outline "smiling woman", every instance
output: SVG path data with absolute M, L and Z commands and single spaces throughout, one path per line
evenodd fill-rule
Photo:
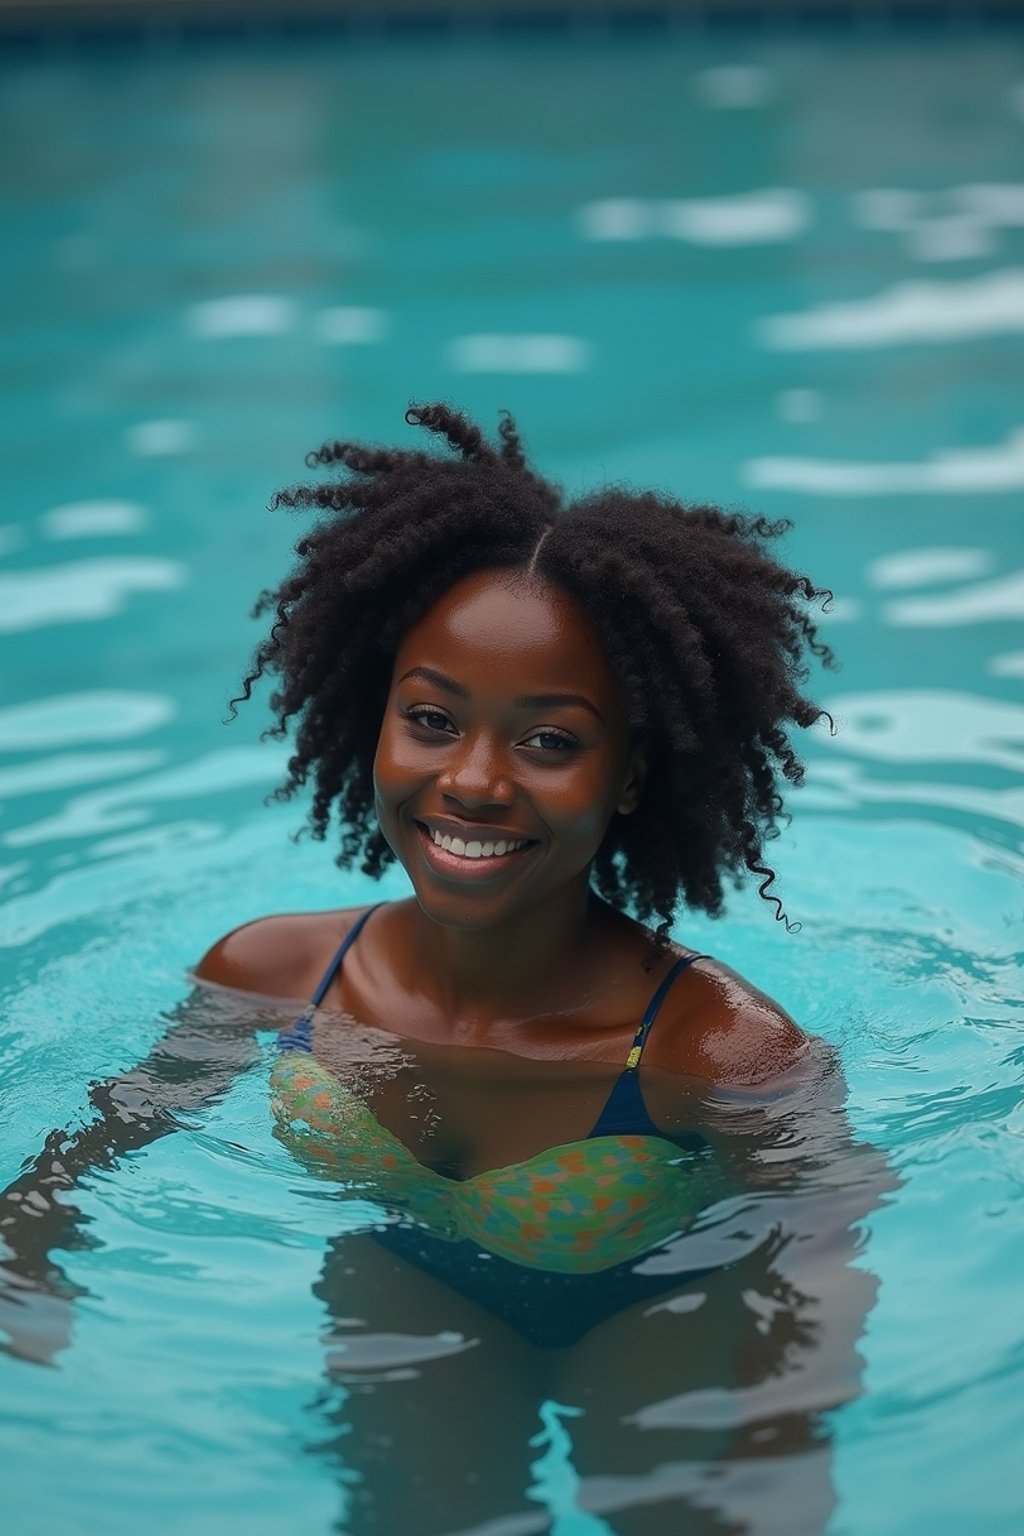
M 297 569 L 258 605 L 278 615 L 244 683 L 243 695 L 268 670 L 282 679 L 272 698 L 279 736 L 297 726 L 284 796 L 313 780 L 312 831 L 324 838 L 335 809 L 342 827 L 341 864 L 358 859 L 371 876 L 397 857 L 412 879 L 416 898 L 384 912 L 359 946 L 361 963 L 332 978 L 323 999 L 408 1037 L 491 1045 L 556 1057 L 586 1052 L 606 1061 L 623 1060 L 652 988 L 676 962 L 667 936 L 681 896 L 691 908 L 720 913 L 724 878 L 749 870 L 783 917 L 762 852 L 783 807 L 778 782 L 803 777 L 786 731 L 815 722 L 822 713 L 800 693 L 808 650 L 831 662 L 806 608 L 825 594 L 769 557 L 765 545 L 783 526 L 615 489 L 564 507 L 555 488 L 528 470 L 514 426 L 505 417 L 498 451 L 466 420 L 442 405 L 410 409 L 409 419 L 447 438 L 458 458 L 333 442 L 309 457 L 312 463 L 345 466 L 347 477 L 279 493 L 276 505 L 320 508 L 329 516 L 299 541 Z M 687 1026 L 659 1030 L 657 1052 L 667 1066 L 735 1084 L 771 1077 L 800 1054 L 801 1036 L 773 1005 L 740 980 L 704 959 L 666 1004 Z M 199 976 L 274 996 L 310 996 L 350 918 L 328 915 L 264 919 L 228 936 L 201 962 Z M 654 913 L 661 919 L 653 935 L 642 922 Z
M 414 899 L 371 912 L 263 918 L 225 937 L 199 964 L 199 977 L 260 994 L 313 996 L 314 1004 L 283 1038 L 273 1087 L 280 1132 L 306 1163 L 343 1179 L 356 1173 L 399 1219 L 376 1235 L 390 1249 L 469 1296 L 538 1344 L 572 1343 L 602 1318 L 667 1286 L 635 1272 L 636 1258 L 688 1224 L 728 1187 L 704 1140 L 672 1113 L 652 1116 L 640 1087 L 640 1063 L 730 1086 L 753 1085 L 796 1067 L 808 1044 L 777 1006 L 710 959 L 671 947 L 666 934 L 681 890 L 711 912 L 720 908 L 722 874 L 742 863 L 772 883 L 760 850 L 781 806 L 775 775 L 801 776 L 783 726 L 819 717 L 796 689 L 807 644 L 829 658 L 801 604 L 820 595 L 808 582 L 771 561 L 761 545 L 776 527 L 616 490 L 563 510 L 555 491 L 527 470 L 513 425 L 504 420 L 499 454 L 459 415 L 437 405 L 409 413 L 460 450 L 460 461 L 332 443 L 312 457 L 356 472 L 346 480 L 280 494 L 279 504 L 322 506 L 334 514 L 297 547 L 303 563 L 273 595 L 278 619 L 244 687 L 269 668 L 283 677 L 273 701 L 281 732 L 298 716 L 297 744 L 284 793 L 314 776 L 313 831 L 324 836 L 331 806 L 341 802 L 344 863 L 361 847 L 369 874 L 395 857 L 412 880 Z M 366 1103 L 325 1064 L 337 1026 L 312 1027 L 320 1006 L 428 1046 L 500 1051 L 512 1058 L 606 1064 L 620 1075 L 554 1101 L 549 1121 L 526 1096 L 505 1115 L 475 1115 L 467 1106 L 426 1128 L 409 1106 Z M 628 902 L 663 919 L 656 935 L 623 910 Z
M 285 798 L 312 780 L 311 830 L 342 824 L 340 862 L 375 876 L 396 859 L 412 881 L 412 898 L 369 908 L 258 917 L 213 944 L 195 971 L 251 1000 L 255 1030 L 268 1000 L 312 1000 L 281 1033 L 270 1088 L 278 1136 L 317 1175 L 377 1213 L 331 1248 L 320 1288 L 333 1316 L 332 1374 L 357 1383 L 389 1362 L 452 1397 L 455 1419 L 469 1434 L 484 1373 L 558 1357 L 564 1381 L 586 1356 L 580 1350 L 620 1349 L 640 1303 L 671 1317 L 698 1307 L 697 1278 L 727 1272 L 737 1255 L 728 1242 L 708 1241 L 707 1214 L 730 1195 L 772 1188 L 780 1151 L 763 1159 L 707 1113 L 707 1094 L 763 1105 L 825 1085 L 833 1136 L 836 1077 L 825 1053 L 774 1002 L 715 960 L 671 942 L 679 900 L 717 916 L 725 880 L 749 871 L 783 918 L 763 856 L 782 808 L 780 782 L 800 783 L 802 768 L 787 735 L 821 713 L 801 692 L 808 650 L 830 663 L 807 606 L 825 595 L 766 551 L 781 526 L 614 488 L 568 506 L 527 465 L 511 421 L 493 449 L 477 428 L 443 405 L 411 410 L 456 456 L 331 443 L 311 457 L 349 472 L 323 485 L 279 493 L 277 503 L 327 514 L 297 545 L 297 568 L 259 603 L 277 615 L 243 685 L 243 698 L 265 672 L 280 683 L 271 700 L 279 735 L 295 727 Z M 109 1085 L 94 1099 L 105 1117 L 75 1141 L 52 1144 L 10 1194 L 5 1228 L 46 1274 L 37 1211 L 55 1188 L 174 1128 L 174 1111 L 222 1092 L 229 1075 L 167 1067 L 168 1056 L 200 1060 L 185 1012 L 140 1097 L 135 1080 Z M 454 1466 L 423 1402 L 407 1385 L 401 1411 L 409 1416 L 398 1459 L 421 1470 L 399 1486 L 374 1472 L 375 1435 L 403 1439 L 392 1416 L 378 1433 L 372 1404 L 359 1398 L 364 1433 L 354 1457 L 366 1530 L 424 1529 L 418 1503 L 426 1483 L 438 1531 L 464 1527 L 481 1513 L 472 1456 Z M 390 1042 L 388 1071 L 353 1072 L 361 1039 Z M 704 1338 L 712 1354 L 742 1358 L 734 1320 Z M 863 1284 L 838 1330 L 847 1360 L 863 1308 Z M 472 1346 L 487 1347 L 480 1370 L 442 1365 Z M 839 1200 L 841 1232 L 871 1202 Z M 649 1402 L 658 1350 L 638 1373 Z M 822 1409 L 849 1395 L 849 1365 Z M 794 1444 L 820 1433 L 809 1413 Z M 237 1063 L 246 1060 L 245 1028 L 235 1030 Z
M 585 894 L 591 866 L 613 815 L 635 810 L 641 771 L 640 748 L 632 742 L 620 693 L 591 624 L 572 601 L 536 573 L 485 572 L 463 579 L 408 632 L 399 649 L 375 758 L 376 809 L 382 833 L 411 876 L 421 908 L 436 920 L 483 932 L 514 913 L 550 901 L 550 893 L 572 882 L 578 897 Z

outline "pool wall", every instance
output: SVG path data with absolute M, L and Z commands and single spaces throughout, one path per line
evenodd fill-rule
M 73 39 L 145 39 L 169 32 L 204 38 L 249 31 L 254 25 L 269 24 L 277 31 L 340 30 L 383 25 L 387 30 L 442 33 L 464 25 L 498 26 L 508 30 L 598 28 L 655 29 L 683 21 L 712 25 L 763 27 L 790 24 L 858 27 L 873 22 L 928 25 L 1024 20 L 1024 0 L 547 0 L 516 4 L 509 0 L 109 0 L 0 0 L 0 43 L 46 37 L 55 32 Z

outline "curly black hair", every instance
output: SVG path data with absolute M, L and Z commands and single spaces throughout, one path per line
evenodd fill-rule
M 446 439 L 454 455 L 331 441 L 306 457 L 308 466 L 342 466 L 346 476 L 277 492 L 270 508 L 319 509 L 327 515 L 295 545 L 299 563 L 278 588 L 262 592 L 253 614 L 277 613 L 233 704 L 250 698 L 253 684 L 269 671 L 281 680 L 270 701 L 276 723 L 267 734 L 279 739 L 297 721 L 294 751 L 276 798 L 288 799 L 312 779 L 310 830 L 323 840 L 335 806 L 343 833 L 338 863 L 376 877 L 394 857 L 375 820 L 372 767 L 395 654 L 406 631 L 448 590 L 472 572 L 529 568 L 573 598 L 592 621 L 627 702 L 630 724 L 647 745 L 647 774 L 639 808 L 630 816 L 615 815 L 594 863 L 593 880 L 600 894 L 618 908 L 630 906 L 642 921 L 657 913 L 659 946 L 664 946 L 680 896 L 692 908 L 720 915 L 726 875 L 738 884 L 746 871 L 760 878 L 760 893 L 788 923 L 762 852 L 783 814 L 780 780 L 799 785 L 804 771 L 787 732 L 829 717 L 799 691 L 808 676 L 807 652 L 835 665 L 806 608 L 832 595 L 774 560 L 764 546 L 789 525 L 612 486 L 565 505 L 559 490 L 528 467 L 513 420 L 503 413 L 495 446 L 464 416 L 442 403 L 410 407 L 406 420 Z

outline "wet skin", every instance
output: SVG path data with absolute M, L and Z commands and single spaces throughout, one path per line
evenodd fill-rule
M 459 582 L 406 634 L 396 657 L 375 758 L 376 809 L 384 835 L 410 876 L 416 896 L 373 915 L 326 1001 L 356 1018 L 424 1043 L 490 1047 L 533 1059 L 623 1061 L 642 1009 L 675 955 L 655 957 L 647 930 L 598 901 L 588 887 L 591 864 L 613 816 L 631 814 L 643 794 L 643 750 L 631 738 L 622 694 L 589 618 L 559 589 L 523 573 L 483 572 Z M 651 1065 L 730 1085 L 757 1084 L 792 1069 L 805 1051 L 804 1037 L 776 1005 L 723 966 L 702 959 L 671 990 L 644 1059 Z M 234 988 L 296 1000 L 308 998 L 354 914 L 333 912 L 265 918 L 231 933 L 205 956 L 196 974 Z M 432 832 L 479 844 L 526 840 L 516 851 L 477 860 L 435 847 Z

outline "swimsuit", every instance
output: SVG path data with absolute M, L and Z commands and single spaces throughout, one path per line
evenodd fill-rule
M 369 1107 L 312 1056 L 312 1018 L 374 907 L 359 918 L 337 950 L 306 1011 L 281 1038 L 270 1084 L 277 1134 L 310 1170 L 384 1207 L 389 1216 L 373 1235 L 381 1243 L 501 1316 L 538 1344 L 568 1344 L 624 1306 L 708 1271 L 640 1274 L 636 1263 L 691 1224 L 699 1213 L 727 1191 L 705 1139 L 695 1133 L 667 1136 L 650 1120 L 637 1073 L 650 1029 L 673 982 L 699 955 L 688 956 L 674 963 L 648 1003 L 628 1055 L 592 1130 L 585 1139 L 543 1151 L 524 1161 L 457 1182 L 426 1167 L 376 1119 Z

